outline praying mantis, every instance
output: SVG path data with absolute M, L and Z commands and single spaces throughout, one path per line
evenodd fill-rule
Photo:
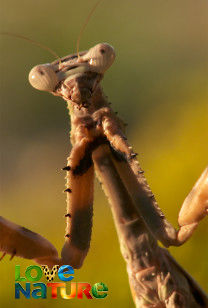
M 137 307 L 207 307 L 208 303 L 206 295 L 195 282 L 176 262 L 170 255 L 167 250 L 158 246 L 158 240 L 167 248 L 171 245 L 180 246 L 190 238 L 201 219 L 207 215 L 208 203 L 208 167 L 202 174 L 183 204 L 179 214 L 179 231 L 175 230 L 158 207 L 156 200 L 148 185 L 135 153 L 125 137 L 123 123 L 112 109 L 108 100 L 102 91 L 101 82 L 105 73 L 111 66 L 115 59 L 115 52 L 113 47 L 106 43 L 99 43 L 88 50 L 67 56 L 49 63 L 35 66 L 29 73 L 30 84 L 35 88 L 63 98 L 67 103 L 71 120 L 71 142 L 73 146 L 67 161 L 67 165 L 62 169 L 66 171 L 66 191 L 67 200 L 65 241 L 60 258 L 55 247 L 47 240 L 40 235 L 15 224 L 4 218 L 0 217 L 0 249 L 3 253 L 3 257 L 7 254 L 32 259 L 38 263 L 52 267 L 56 265 L 68 264 L 76 268 L 81 267 L 89 249 L 92 225 L 94 168 L 109 200 L 117 229 L 123 256 L 126 261 L 133 298 Z

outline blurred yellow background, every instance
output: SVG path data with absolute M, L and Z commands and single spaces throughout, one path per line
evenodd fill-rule
M 116 62 L 106 74 L 103 84 L 104 90 L 112 103 L 113 108 L 128 124 L 127 135 L 135 151 L 139 153 L 139 159 L 151 187 L 162 209 L 170 221 L 177 227 L 177 216 L 182 202 L 207 164 L 208 151 L 208 0 L 162 1 L 134 1 L 104 0 L 99 6 L 89 23 L 81 41 L 81 50 L 85 50 L 99 42 L 108 42 L 114 46 L 117 54 Z M 69 133 L 70 126 L 65 102 L 46 93 L 36 91 L 28 84 L 27 77 L 30 69 L 36 64 L 50 62 L 54 59 L 51 55 L 28 42 L 10 37 L 1 36 L 1 143 L 2 147 L 1 170 L 1 215 L 15 222 L 41 234 L 51 241 L 60 251 L 64 240 L 65 218 L 65 196 L 62 192 L 65 184 L 65 173 L 59 170 L 65 165 L 67 156 L 70 150 Z M 95 186 L 94 221 L 91 248 L 82 269 L 75 273 L 75 281 L 95 283 L 102 281 L 109 287 L 109 296 L 103 300 L 78 300 L 66 301 L 60 298 L 56 300 L 38 300 L 14 299 L 14 264 L 21 264 L 23 270 L 33 262 L 15 258 L 10 262 L 8 255 L 0 264 L 0 307 L 38 307 L 43 308 L 47 306 L 56 307 L 72 305 L 76 307 L 112 307 L 116 305 L 127 308 L 133 306 L 124 262 L 120 254 L 117 238 L 107 201 L 97 182 Z M 52 48 L 61 56 L 74 52 L 76 48 L 76 40 L 82 24 L 95 1 L 49 0 L 24 1 L 1 0 L 1 31 L 15 32 L 32 38 Z M 190 241 L 180 248 L 170 248 L 171 253 L 182 266 L 207 290 L 208 257 L 207 238 L 208 225 L 206 219 L 200 225 Z

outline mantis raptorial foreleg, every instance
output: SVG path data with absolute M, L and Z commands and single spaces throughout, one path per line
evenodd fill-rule
M 115 149 L 117 153 L 123 156 L 124 159 L 116 162 L 116 167 L 124 184 L 128 191 L 134 203 L 136 209 L 146 225 L 156 238 L 162 242 L 167 247 L 172 245 L 177 246 L 181 245 L 190 238 L 197 226 L 200 220 L 207 215 L 208 211 L 208 168 L 206 168 L 201 176 L 184 202 L 180 211 L 178 220 L 179 224 L 179 229 L 177 232 L 174 228 L 166 219 L 164 215 L 158 206 L 154 196 L 145 178 L 138 161 L 135 159 L 136 155 L 128 143 L 120 128 L 115 120 L 112 116 L 111 113 L 106 111 L 106 115 L 102 119 L 103 132 L 113 148 Z
M 79 268 L 82 264 L 89 248 L 91 235 L 92 221 L 93 210 L 92 209 L 94 184 L 93 186 L 94 174 L 94 169 L 88 160 L 86 151 L 89 141 L 85 136 L 79 143 L 74 146 L 68 159 L 68 164 L 66 168 L 67 172 L 67 187 L 65 191 L 67 194 L 67 212 L 65 216 L 67 223 L 65 239 L 65 243 L 61 253 L 63 264 L 71 264 L 74 268 Z

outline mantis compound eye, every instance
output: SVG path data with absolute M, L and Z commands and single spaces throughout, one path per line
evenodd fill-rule
M 113 47 L 106 43 L 100 43 L 93 47 L 84 55 L 83 60 L 88 60 L 92 70 L 95 72 L 103 74 L 101 73 L 103 73 L 111 66 L 115 59 L 115 52 Z
M 57 76 L 53 69 L 50 66 L 50 64 L 46 64 L 42 65 L 38 65 L 32 68 L 29 74 L 29 76 L 28 78 L 31 85 L 35 88 L 39 90 L 44 91 L 52 92 L 56 89 L 55 88 L 59 81 Z

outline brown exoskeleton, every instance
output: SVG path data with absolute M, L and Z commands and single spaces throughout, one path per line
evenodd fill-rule
M 171 257 L 166 250 L 157 246 L 157 239 L 166 246 L 183 244 L 191 235 L 202 218 L 207 214 L 208 202 L 208 169 L 205 170 L 186 199 L 179 214 L 179 231 L 175 230 L 165 218 L 158 205 L 148 185 L 131 146 L 128 143 L 123 131 L 123 123 L 112 110 L 108 101 L 103 92 L 100 84 L 105 72 L 112 64 L 115 58 L 115 52 L 112 46 L 106 43 L 101 43 L 84 52 L 67 56 L 51 63 L 35 66 L 29 74 L 29 81 L 34 88 L 49 92 L 66 100 L 71 119 L 71 142 L 73 147 L 67 161 L 67 165 L 63 169 L 67 171 L 66 195 L 67 193 L 66 228 L 65 241 L 60 258 L 54 246 L 42 236 L 0 217 L 0 249 L 3 253 L 35 260 L 38 264 L 45 264 L 51 267 L 55 265 L 68 264 L 76 268 L 80 268 L 89 249 L 92 224 L 92 218 L 94 165 L 105 192 L 109 199 L 120 239 L 122 253 L 127 263 L 130 282 L 134 299 L 137 307 L 207 307 L 207 297 L 190 276 Z

